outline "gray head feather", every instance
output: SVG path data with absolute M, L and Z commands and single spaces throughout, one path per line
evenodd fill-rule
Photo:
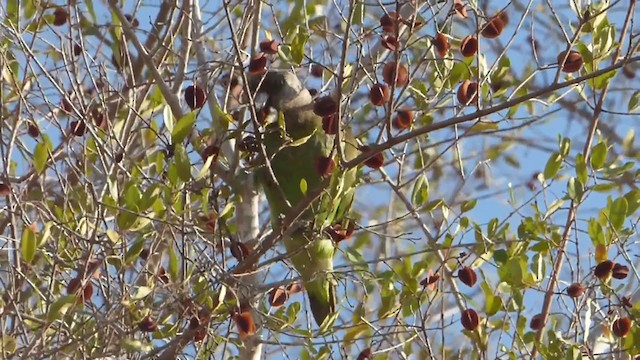
M 302 84 L 298 78 L 293 72 L 287 71 L 275 71 L 271 70 L 264 74 L 252 76 L 249 81 L 251 90 L 256 92 L 256 94 L 263 93 L 268 96 L 268 104 L 277 110 L 284 111 L 304 107 L 312 103 L 312 98 L 307 89 Z

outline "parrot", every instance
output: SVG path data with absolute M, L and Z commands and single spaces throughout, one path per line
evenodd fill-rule
M 285 70 L 269 70 L 263 74 L 250 77 L 250 90 L 257 95 L 263 94 L 267 96 L 265 107 L 270 107 L 278 111 L 278 120 L 265 126 L 262 140 L 272 172 L 266 167 L 266 161 L 256 172 L 257 181 L 263 188 L 270 210 L 272 228 L 277 229 L 280 221 L 290 208 L 294 207 L 304 199 L 307 191 L 312 191 L 320 185 L 325 177 L 330 177 L 329 185 L 298 219 L 291 234 L 283 239 L 287 254 L 294 268 L 299 272 L 315 322 L 320 326 L 328 316 L 336 312 L 336 299 L 335 282 L 332 275 L 336 246 L 333 235 L 327 230 L 338 224 L 343 230 L 352 225 L 347 218 L 354 199 L 357 168 L 342 171 L 336 167 L 335 135 L 328 134 L 322 129 L 323 118 L 313 112 L 314 101 L 312 96 L 293 72 Z M 343 129 L 341 137 L 344 160 L 349 161 L 358 156 L 358 148 L 350 129 Z

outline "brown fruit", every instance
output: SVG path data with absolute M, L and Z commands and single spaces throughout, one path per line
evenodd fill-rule
M 575 298 L 579 297 L 583 294 L 585 289 L 584 288 L 581 283 L 573 283 L 566 289 L 567 293 L 570 297 Z
M 267 54 L 273 55 L 278 53 L 278 51 L 279 43 L 275 40 L 263 40 L 259 45 L 260 51 Z
M 463 267 L 459 269 L 458 273 L 458 277 L 462 283 L 463 282 L 466 286 L 473 287 L 477 281 L 477 276 L 474 270 L 469 267 Z
M 381 42 L 383 46 L 387 49 L 395 52 L 399 50 L 400 46 L 400 44 L 395 36 L 390 35 L 383 38 Z
M 105 111 L 102 110 L 96 107 L 94 107 L 91 111 L 91 118 L 93 119 L 93 123 L 98 127 L 104 130 L 106 130 L 108 126 L 108 123 L 105 116 Z
M 316 159 L 316 170 L 320 176 L 325 177 L 327 177 L 331 175 L 335 169 L 336 165 L 333 159 L 328 157 L 320 157 Z
M 461 52 L 463 56 L 468 57 L 475 55 L 478 49 L 478 41 L 476 37 L 472 35 L 468 35 L 461 41 L 460 48 Z
M 635 71 L 632 65 L 628 64 L 622 67 L 622 72 L 625 77 L 629 79 L 631 79 L 635 78 Z
M 462 312 L 461 321 L 462 324 L 464 328 L 470 331 L 474 330 L 478 327 L 479 323 L 479 319 L 478 315 L 476 311 L 472 309 L 467 309 Z
M 207 161 L 209 157 L 213 157 L 212 161 L 210 166 L 213 167 L 217 160 L 219 153 L 220 149 L 218 146 L 211 144 L 213 145 L 208 145 L 202 152 L 202 158 L 205 162 Z
M 143 260 L 147 260 L 148 257 L 150 253 L 150 250 L 146 248 L 144 250 L 143 248 L 139 255 L 139 259 L 140 258 Z
M 147 316 L 142 321 L 138 323 L 138 327 L 141 331 L 146 332 L 154 332 L 158 330 L 158 327 L 154 320 L 151 317 Z
M 73 52 L 74 56 L 78 56 L 82 54 L 82 50 L 83 50 L 80 44 L 76 43 L 75 43 L 73 47 Z
M 217 215 L 214 211 L 210 211 L 208 215 L 204 215 L 200 216 L 200 220 L 207 232 L 211 233 L 215 233 L 217 219 Z
M 583 64 L 583 59 L 579 52 L 571 50 L 567 55 L 567 51 L 563 51 L 558 55 L 557 60 L 562 72 L 569 73 L 575 72 L 580 70 Z
M 331 135 L 335 135 L 338 131 L 338 124 L 339 126 L 338 120 L 335 114 L 331 114 L 331 115 L 323 117 L 322 122 L 322 126 L 325 133 Z
M 481 34 L 485 37 L 490 39 L 497 38 L 501 34 L 503 30 L 505 25 L 498 15 L 496 15 L 488 20 L 484 27 L 481 31 Z
M 537 330 L 541 329 L 544 325 L 543 321 L 542 314 L 537 314 L 533 316 L 530 321 L 529 326 L 532 330 Z
M 440 57 L 445 57 L 450 49 L 450 45 L 448 39 L 444 34 L 440 33 L 438 33 L 433 39 L 432 41 L 434 46 L 435 47 L 437 52 Z
M 35 123 L 30 122 L 28 125 L 27 132 L 31 137 L 36 138 L 40 135 L 40 131 L 38 127 Z
M 74 294 L 80 289 L 81 283 L 81 279 L 77 277 L 72 279 L 71 279 L 67 285 L 66 291 L 67 289 L 67 294 L 70 295 Z
M 324 117 L 334 114 L 338 111 L 338 105 L 334 99 L 330 96 L 325 96 L 315 100 L 313 110 L 315 114 L 319 116 Z
M 509 17 L 507 12 L 505 11 L 507 10 L 502 10 L 495 16 L 497 17 L 503 22 L 504 26 L 507 26 L 509 22 Z
M 11 193 L 11 189 L 9 185 L 5 183 L 0 183 L 0 196 L 9 196 Z
M 376 152 L 378 153 L 372 153 L 371 156 L 364 161 L 365 166 L 369 167 L 373 169 L 377 169 L 383 166 L 384 162 L 384 155 L 380 152 Z M 364 153 L 369 153 L 371 149 L 369 146 L 362 146 L 359 150 Z
M 293 294 L 298 293 L 302 291 L 302 286 L 299 282 L 295 282 L 290 284 L 289 284 L 286 289 L 288 294 Z
M 385 82 L 389 85 L 395 84 L 397 86 L 402 86 L 408 83 L 408 71 L 406 67 L 402 64 L 398 64 L 394 61 L 390 61 L 384 65 L 382 74 Z
M 335 224 L 332 226 L 327 228 L 326 230 L 335 242 L 338 243 L 351 237 L 355 229 L 355 225 L 353 222 L 349 222 L 349 223 L 345 229 L 342 224 Z
M 320 78 L 322 77 L 324 70 L 324 69 L 321 65 L 317 64 L 312 64 L 310 67 L 310 74 L 315 77 Z
M 394 128 L 402 130 L 410 128 L 414 120 L 413 111 L 406 109 L 402 109 L 397 111 L 397 116 L 392 120 L 392 125 Z
M 69 100 L 66 97 L 62 99 L 61 106 L 61 110 L 69 115 L 73 110 L 72 106 Z
M 624 279 L 628 276 L 629 272 L 629 268 L 627 266 L 616 263 L 613 268 L 612 273 L 612 277 L 616 278 L 617 279 Z
M 158 270 L 157 275 L 160 280 L 165 284 L 168 284 L 170 281 L 165 269 L 162 265 Z
M 69 281 L 68 285 L 66 290 L 68 295 L 78 295 L 78 303 L 82 303 L 89 300 L 93 294 L 93 287 L 92 283 L 88 281 L 82 288 L 82 279 L 79 277 L 75 277 Z
M 468 17 L 466 6 L 461 0 L 455 0 L 454 3 L 454 12 L 460 17 L 464 19 Z
M 245 311 L 241 313 L 237 313 L 233 315 L 233 319 L 235 322 L 239 332 L 240 338 L 243 340 L 252 335 L 255 334 L 256 326 L 249 311 Z
M 475 103 L 477 99 L 478 88 L 478 84 L 469 80 L 465 80 L 458 89 L 457 94 L 457 98 L 459 103 L 464 106 Z
M 390 94 L 388 86 L 384 84 L 377 83 L 373 85 L 371 89 L 369 94 L 369 98 L 371 102 L 374 106 L 382 106 L 390 99 Z
M 603 280 L 607 279 L 611 273 L 613 269 L 615 264 L 613 261 L 609 260 L 605 260 L 597 265 L 594 270 L 594 275 L 600 279 Z
M 203 88 L 197 85 L 190 85 L 185 89 L 184 98 L 186 103 L 192 110 L 197 108 L 201 108 L 204 106 L 206 98 L 206 94 Z
M 60 7 L 56 7 L 54 11 L 54 17 L 53 24 L 56 26 L 60 26 L 64 25 L 67 21 L 68 17 L 68 13 L 64 8 Z
M 420 284 L 426 287 L 430 290 L 436 289 L 435 288 L 435 284 L 440 278 L 440 276 L 436 273 L 435 275 L 432 270 L 429 270 L 428 276 L 424 279 L 422 280 Z
M 288 299 L 288 295 L 284 288 L 283 287 L 279 287 L 271 290 L 269 296 L 269 304 L 273 307 L 279 307 L 283 305 L 287 300 Z
M 77 136 L 80 137 L 85 135 L 87 131 L 87 129 L 86 125 L 84 121 L 72 121 L 71 124 L 70 128 L 72 133 Z
M 628 316 L 623 318 L 618 319 L 613 323 L 612 328 L 612 332 L 618 337 L 626 337 L 629 333 L 631 329 L 631 320 Z
M 137 27 L 139 26 L 139 22 L 138 19 L 129 14 L 125 14 L 124 16 L 127 20 L 133 27 Z
M 383 31 L 391 33 L 395 33 L 396 31 L 399 18 L 396 12 L 389 12 L 388 14 L 384 14 L 380 19 L 380 24 L 382 27 Z
M 266 69 L 267 63 L 267 59 L 264 54 L 265 53 L 259 53 L 253 57 L 250 62 L 248 68 L 249 73 L 253 75 L 259 74 L 263 73 Z
M 251 253 L 251 249 L 245 244 L 241 242 L 237 241 L 231 244 L 230 249 L 232 256 L 238 260 L 239 261 L 241 261 L 248 257 Z
M 360 352 L 356 360 L 372 360 L 373 358 L 371 348 L 366 348 Z

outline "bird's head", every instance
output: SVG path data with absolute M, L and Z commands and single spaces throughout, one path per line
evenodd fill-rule
M 289 110 L 298 107 L 304 106 L 312 102 L 312 98 L 308 91 L 302 84 L 296 75 L 290 71 L 278 71 L 270 70 L 263 74 L 255 75 L 251 75 L 249 79 L 249 86 L 251 91 L 256 95 L 263 94 L 268 95 L 267 104 L 279 111 Z

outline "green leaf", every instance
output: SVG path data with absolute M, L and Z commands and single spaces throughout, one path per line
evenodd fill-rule
M 592 168 L 596 170 L 601 169 L 604 167 L 607 156 L 608 149 L 604 142 L 600 142 L 595 146 L 593 147 L 592 151 L 591 160 L 591 164 Z
M 129 264 L 133 262 L 140 254 L 145 244 L 144 238 L 139 238 L 141 239 L 136 240 L 125 254 L 125 261 L 124 259 L 125 264 Z
M 14 25 L 18 25 L 19 21 L 19 1 L 17 0 L 7 0 L 6 10 L 6 19 L 10 21 L 10 23 Z
M 288 144 L 287 146 L 290 147 L 297 147 L 304 144 L 315 134 L 317 129 L 313 129 L 315 130 L 310 134 L 307 136 L 301 138 Z
M 604 233 L 602 227 L 595 218 L 590 218 L 588 225 L 588 233 L 591 240 L 594 245 L 605 245 L 605 238 Z
M 328 333 L 330 329 L 332 329 L 335 322 L 340 313 L 339 311 L 335 311 L 332 313 L 327 317 L 325 319 L 322 324 L 321 324 L 319 329 L 319 333 L 322 334 Z
M 498 122 L 483 121 L 479 121 L 474 124 L 468 129 L 467 133 L 470 134 L 478 133 L 486 131 L 494 131 L 499 129 L 499 127 Z
M 492 316 L 494 315 L 501 309 L 502 305 L 502 299 L 498 296 L 492 295 L 490 294 L 486 296 L 486 301 L 485 308 L 487 316 Z
M 220 219 L 227 219 L 232 217 L 235 212 L 235 206 L 233 202 L 228 202 L 220 213 L 219 216 Z
M 553 214 L 564 204 L 565 200 L 560 198 L 553 201 L 549 207 L 544 215 L 543 219 L 545 220 L 547 219 Z
M 187 182 L 191 179 L 191 163 L 185 148 L 180 144 L 175 144 L 175 149 L 174 156 L 177 173 L 178 176 L 182 181 Z
M 173 129 L 171 134 L 172 138 L 172 144 L 178 144 L 182 142 L 185 138 L 191 134 L 194 125 L 196 120 L 196 112 L 192 111 L 183 116 L 175 125 Z
M 569 138 L 563 138 L 560 145 L 560 154 L 561 154 L 563 158 L 567 156 L 568 155 L 570 150 L 571 142 Z
M 554 152 L 550 157 L 546 164 L 544 171 L 544 178 L 549 180 L 555 177 L 559 170 L 562 164 L 562 157 L 560 153 Z
M 169 254 L 169 273 L 172 279 L 172 280 L 176 281 L 178 279 L 179 273 L 179 264 L 178 257 L 173 247 L 170 247 L 168 252 Z
M 77 302 L 77 297 L 74 295 L 67 295 L 63 296 L 52 303 L 47 314 L 47 322 L 51 323 L 59 319 L 64 316 L 70 307 Z
M 573 178 L 570 178 L 567 185 L 568 195 L 572 200 L 581 201 L 583 193 L 583 185 L 575 177 L 571 177 Z
M 578 180 L 583 184 L 587 184 L 588 178 L 588 176 L 586 164 L 583 154 L 578 154 L 576 157 L 576 172 Z
M 427 201 L 429 197 L 429 183 L 427 177 L 423 175 L 419 176 L 414 185 L 412 193 L 412 202 L 414 206 L 419 207 Z
M 85 0 L 85 3 L 88 10 L 91 16 L 94 23 L 98 20 L 97 19 L 93 3 L 93 0 Z
M 627 201 L 625 197 L 621 197 L 612 202 L 609 207 L 609 220 L 613 228 L 617 230 L 620 230 L 624 224 L 627 214 L 627 210 L 628 206 Z
M 152 287 L 143 286 L 141 286 L 136 288 L 134 293 L 131 298 L 131 300 L 136 301 L 141 300 L 148 296 L 152 291 Z
M 632 95 L 629 101 L 628 106 L 628 112 L 635 112 L 639 107 L 640 109 L 640 91 L 635 91 Z
M 0 347 L 0 353 L 4 354 L 5 356 L 13 354 L 16 351 L 17 347 L 17 343 L 16 338 L 7 335 L 3 335 L 1 340 Z M 6 358 L 10 358 L 12 357 L 8 357 Z
M 640 190 L 638 189 L 634 189 L 625 194 L 624 197 L 626 199 L 628 206 L 627 212 L 627 216 L 634 214 L 640 207 Z
M 49 136 L 45 134 L 41 134 L 42 141 L 37 144 L 35 150 L 33 158 L 34 166 L 35 169 L 38 174 L 42 173 L 46 167 L 47 162 L 49 157 L 49 153 L 52 151 L 53 147 L 51 142 Z
M 363 1 L 358 1 L 355 6 L 354 9 L 353 19 L 352 23 L 355 25 L 359 25 L 362 24 L 365 14 L 365 5 Z
M 308 187 L 307 181 L 303 178 L 300 181 L 300 187 L 301 193 L 305 196 L 307 195 Z
M 119 234 L 115 231 L 111 229 L 108 229 L 106 232 L 107 238 L 115 244 L 117 244 L 119 243 L 121 239 Z
M 291 44 L 291 57 L 294 63 L 301 64 L 304 59 L 305 50 L 305 46 L 309 36 L 306 29 L 300 26 L 297 26 L 296 34 Z
M 35 234 L 30 227 L 26 226 L 23 231 L 21 241 L 21 245 L 22 255 L 26 263 L 31 263 L 35 257 L 36 247 L 36 238 Z
M 477 199 L 473 199 L 473 200 L 463 202 L 461 206 L 461 212 L 466 212 L 471 210 L 475 207 L 477 203 Z

